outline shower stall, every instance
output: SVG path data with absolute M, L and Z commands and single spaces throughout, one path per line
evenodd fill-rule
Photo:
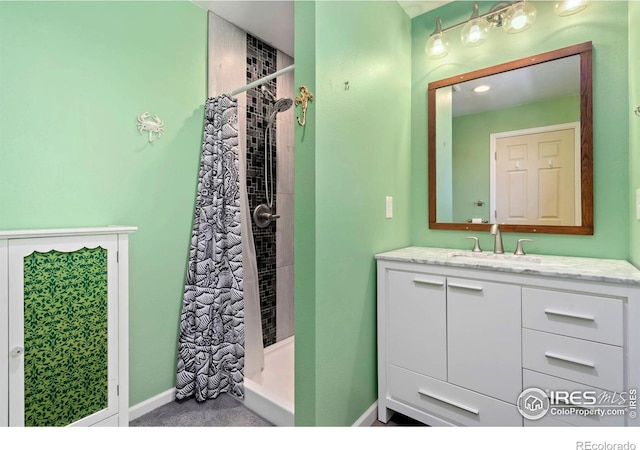
M 245 331 L 245 368 L 244 373 L 245 405 L 276 425 L 294 425 L 294 363 L 293 290 L 293 155 L 294 111 L 291 100 L 294 95 L 293 58 L 262 41 L 215 14 L 209 12 L 209 97 L 228 93 L 238 100 L 238 129 L 240 153 L 242 243 Z

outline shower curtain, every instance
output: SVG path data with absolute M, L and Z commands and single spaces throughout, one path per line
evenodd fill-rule
M 237 101 L 226 95 L 207 99 L 205 110 L 205 124 L 190 252 L 181 315 L 176 388 L 176 398 L 180 399 L 193 396 L 200 402 L 226 392 L 243 398 L 245 338 L 241 216 L 238 152 L 238 128 Z

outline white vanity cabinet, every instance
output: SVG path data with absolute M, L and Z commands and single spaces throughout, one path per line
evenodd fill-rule
M 128 426 L 128 234 L 136 231 L 135 226 L 67 229 L 0 231 L 0 329 L 4 330 L 0 339 L 0 426 Z
M 378 255 L 378 418 L 386 423 L 394 410 L 430 425 L 515 426 L 621 426 L 640 424 L 629 402 L 623 415 L 570 414 L 564 415 L 548 413 L 540 420 L 526 420 L 515 405 L 524 389 L 535 387 L 548 391 L 590 392 L 602 401 L 614 393 L 629 396 L 640 384 L 640 272 L 627 262 L 578 258 L 541 257 L 528 265 L 522 260 L 485 258 L 479 262 L 472 259 L 456 259 L 450 256 L 460 251 L 412 247 Z M 619 397 L 608 402 L 621 406 Z M 582 404 L 574 404 L 576 408 L 590 408 Z M 594 268 L 600 260 L 600 269 Z M 558 402 L 560 408 L 568 406 Z

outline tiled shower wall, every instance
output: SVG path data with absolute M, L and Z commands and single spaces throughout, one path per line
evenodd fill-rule
M 265 158 L 265 132 L 273 101 L 261 93 L 260 88 L 247 90 L 247 187 L 250 209 L 252 213 L 260 203 L 266 203 L 265 184 L 265 170 L 267 162 Z M 262 328 L 264 345 L 268 346 L 276 342 L 276 226 L 274 222 L 265 228 L 260 228 L 253 221 L 252 226 L 257 261 Z M 276 50 L 253 36 L 247 34 L 247 75 L 246 84 L 276 72 Z M 276 96 L 276 80 L 271 80 L 263 85 Z M 270 137 L 274 147 L 272 164 L 277 164 L 277 155 L 275 149 L 275 135 Z M 278 211 L 277 200 L 274 192 L 272 210 Z M 275 189 L 275 179 L 272 187 Z
M 261 229 L 252 224 L 258 271 L 261 317 L 264 347 L 293 335 L 293 134 L 294 106 L 287 111 L 278 114 L 272 138 L 274 149 L 275 192 L 273 199 L 275 213 L 282 217 L 266 228 Z M 266 75 L 293 64 L 293 59 L 210 12 L 209 55 L 209 96 L 219 95 L 233 90 Z M 246 180 L 250 216 L 258 204 L 266 202 L 264 180 L 264 132 L 271 109 L 272 102 L 261 94 L 260 88 L 255 88 L 237 96 L 240 128 L 239 138 L 246 143 Z M 294 72 L 290 72 L 264 84 L 278 98 L 286 97 L 293 98 Z
M 276 122 L 278 132 L 276 137 L 277 147 L 277 176 L 276 199 L 281 217 L 276 224 L 276 270 L 277 276 L 276 327 L 277 331 L 276 336 L 277 342 L 294 334 L 294 265 L 294 248 L 293 244 L 294 232 L 293 222 L 294 216 L 294 128 L 295 105 L 287 111 L 278 114 Z M 277 97 L 294 99 L 294 72 L 289 72 L 277 78 Z M 293 64 L 294 60 L 290 56 L 278 51 L 277 58 L 277 68 L 280 70 Z

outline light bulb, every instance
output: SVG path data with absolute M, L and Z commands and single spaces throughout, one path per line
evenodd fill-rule
M 436 38 L 438 39 L 435 39 L 433 44 L 432 51 L 434 55 L 440 55 L 445 52 L 445 48 L 444 46 L 441 38 Z
M 515 30 L 519 30 L 525 26 L 527 22 L 527 20 L 524 14 L 521 10 L 517 10 L 519 11 L 516 11 L 513 17 L 511 22 L 512 26 Z
M 480 45 L 486 41 L 490 25 L 485 18 L 480 18 L 478 14 L 478 9 L 477 2 L 474 2 L 474 7 L 473 12 L 469 20 L 465 24 L 461 33 L 461 41 L 464 46 L 468 47 L 472 47 Z
M 537 12 L 531 3 L 524 1 L 513 4 L 507 11 L 504 20 L 503 29 L 508 33 L 517 33 L 529 29 L 535 21 Z
M 474 24 L 471 28 L 469 34 L 469 41 L 475 43 L 480 39 L 480 31 L 478 25 Z
M 425 51 L 429 59 L 438 59 L 443 57 L 448 54 L 449 47 L 449 43 L 442 29 L 441 19 L 437 18 L 436 24 L 436 28 L 427 41 L 425 45 Z
M 425 47 L 425 51 L 430 59 L 438 59 L 443 57 L 448 54 L 449 43 L 443 33 L 439 33 L 430 37 L 427 42 Z

